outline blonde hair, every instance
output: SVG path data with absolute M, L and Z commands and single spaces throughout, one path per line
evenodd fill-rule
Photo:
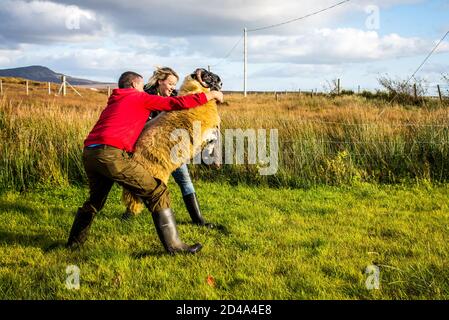
M 177 73 L 172 69 L 168 67 L 156 67 L 155 71 L 153 73 L 152 77 L 149 79 L 148 84 L 150 87 L 154 87 L 158 85 L 158 81 L 160 80 L 164 81 L 165 80 L 171 75 L 176 77 L 179 82 L 179 77 Z

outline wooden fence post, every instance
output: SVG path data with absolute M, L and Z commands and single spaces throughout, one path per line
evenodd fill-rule
M 438 92 L 440 103 L 442 103 L 442 95 L 439 83 L 437 86 Z
M 0 95 L 3 95 L 3 86 L 2 79 L 0 79 Z
M 48 82 L 48 94 L 51 95 L 51 82 Z
M 108 86 L 108 98 L 111 94 L 111 88 L 112 87 Z
M 26 94 L 28 97 L 29 93 L 29 84 L 27 79 L 26 81 Z

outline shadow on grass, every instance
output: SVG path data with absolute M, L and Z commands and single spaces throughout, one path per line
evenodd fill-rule
M 34 207 L 33 206 L 11 201 L 0 200 L 0 212 L 8 212 L 12 211 L 15 212 L 19 212 L 22 214 L 29 216 L 35 216 L 41 214 L 43 211 L 43 209 Z M 69 212 L 75 212 L 75 209 L 68 209 L 63 207 L 57 206 L 49 206 L 45 208 L 45 211 L 53 215 L 58 214 Z
M 13 245 L 17 245 L 29 247 L 39 247 L 45 252 L 53 251 L 54 250 L 65 247 L 65 241 L 61 240 L 55 240 L 49 237 L 48 234 L 26 234 L 5 230 L 0 230 L 0 244 Z M 13 216 L 17 212 L 32 219 L 33 221 L 39 220 L 43 211 L 27 204 L 23 204 L 19 202 L 4 200 L 0 202 L 0 212 L 13 212 Z M 68 210 L 64 208 L 56 207 L 50 207 L 45 210 L 51 215 L 58 215 Z
M 47 252 L 61 248 L 65 247 L 65 241 L 60 240 L 56 241 L 44 234 L 36 234 L 32 235 L 24 234 L 2 230 L 0 230 L 0 244 L 25 246 L 32 247 L 37 247 L 41 248 L 45 252 Z
M 189 225 L 206 230 L 214 230 L 227 236 L 228 234 L 229 236 L 230 232 L 226 226 L 221 224 L 213 223 L 211 223 L 205 226 L 201 226 L 193 224 L 191 223 L 193 222 L 185 221 L 181 221 L 176 224 L 178 225 Z
M 146 251 L 141 251 L 132 253 L 131 256 L 132 258 L 137 259 L 143 259 L 147 257 L 160 257 L 165 255 L 166 254 L 165 251 L 157 250 L 144 250 Z
M 19 212 L 25 214 L 34 214 L 38 211 L 36 209 L 29 206 L 9 201 L 4 201 L 0 202 L 0 212 L 5 212 L 12 211 Z

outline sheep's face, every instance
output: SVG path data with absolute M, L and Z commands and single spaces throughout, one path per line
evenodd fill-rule
M 220 91 L 222 87 L 222 82 L 219 76 L 202 68 L 199 68 L 191 75 L 193 79 L 197 80 L 202 86 L 208 88 L 212 90 Z

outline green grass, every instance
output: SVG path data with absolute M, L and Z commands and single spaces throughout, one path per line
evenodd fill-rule
M 170 184 L 180 235 L 186 243 L 201 242 L 205 248 L 197 255 L 167 256 L 157 236 L 148 211 L 132 221 L 123 222 L 119 219 L 123 209 L 120 203 L 120 189 L 115 186 L 105 207 L 95 220 L 87 243 L 81 250 L 72 252 L 60 246 L 65 242 L 77 206 L 81 205 L 87 194 L 87 189 L 78 187 L 43 188 L 21 194 L 13 191 L 5 191 L 0 194 L 0 299 L 449 299 L 449 247 L 448 242 L 449 220 L 449 185 L 382 186 L 371 184 L 358 184 L 350 188 L 321 186 L 305 190 L 274 189 L 259 187 L 221 185 L 217 183 L 197 181 L 196 185 L 204 215 L 211 221 L 226 226 L 227 232 L 205 229 L 191 225 L 177 187 Z M 380 267 L 380 290 L 367 290 L 365 268 L 372 263 Z M 81 269 L 79 290 L 70 290 L 65 287 L 67 265 L 76 265 Z M 214 279 L 208 284 L 208 275 Z

